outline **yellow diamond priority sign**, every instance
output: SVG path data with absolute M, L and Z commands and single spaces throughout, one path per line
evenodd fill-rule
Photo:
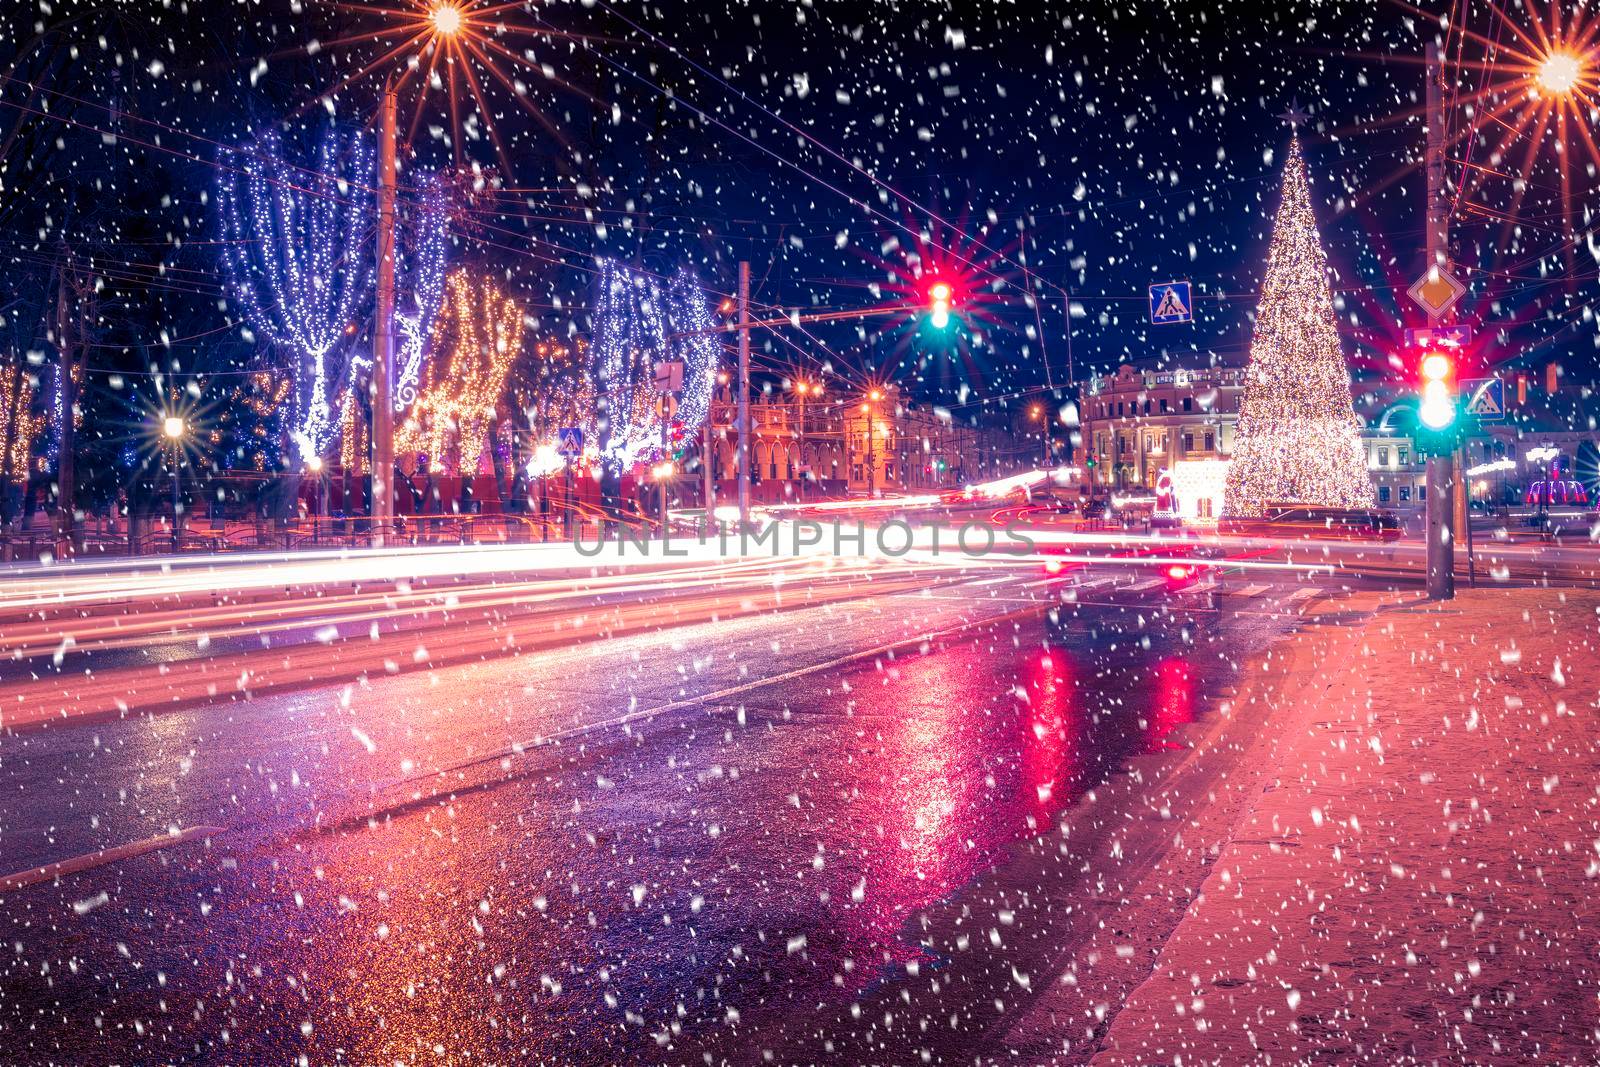
M 1466 292 L 1466 286 L 1447 270 L 1436 265 L 1432 267 L 1408 289 L 1409 296 L 1433 316 L 1442 316 L 1452 308 Z

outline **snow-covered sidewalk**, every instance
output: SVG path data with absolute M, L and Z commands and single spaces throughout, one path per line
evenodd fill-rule
M 1449 605 L 1388 602 L 1344 640 L 1331 641 L 1316 685 L 1272 686 L 1270 674 L 1286 670 L 1282 653 L 1255 667 L 1255 684 L 1281 701 L 1257 745 L 1259 786 L 1180 923 L 1162 948 L 1153 974 L 1116 1009 L 1094 1065 L 1293 1063 L 1592 1063 L 1600 1061 L 1600 841 L 1600 592 L 1547 589 L 1467 591 Z M 1313 635 L 1302 633 L 1288 659 L 1318 654 Z

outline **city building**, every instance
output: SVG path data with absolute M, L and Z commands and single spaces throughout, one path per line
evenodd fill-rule
M 1082 466 L 1088 490 L 1097 493 L 1154 489 L 1161 472 L 1184 462 L 1225 460 L 1231 456 L 1245 380 L 1245 369 L 1232 367 L 1141 371 L 1124 363 L 1113 376 L 1095 376 L 1079 387 L 1081 429 L 1086 452 Z M 1390 425 L 1393 407 L 1382 418 L 1362 430 L 1361 444 L 1373 482 L 1375 503 L 1399 509 L 1421 505 L 1424 489 L 1424 464 L 1407 435 Z
M 1184 459 L 1225 459 L 1229 454 L 1244 384 L 1244 370 L 1235 367 L 1145 372 L 1125 364 L 1109 377 L 1095 376 L 1080 387 L 1080 431 L 1085 444 L 1084 474 L 1094 490 L 1153 489 L 1161 471 Z
M 764 503 L 795 499 L 803 492 L 839 496 L 843 494 L 945 488 L 1013 471 L 1016 448 L 1005 430 L 961 424 L 944 411 L 904 400 L 893 385 L 864 390 L 791 381 L 786 389 L 774 387 L 753 394 L 749 405 L 752 427 L 751 471 L 753 496 Z M 711 427 L 716 463 L 717 494 L 725 499 L 737 489 L 736 400 L 730 383 L 720 382 L 713 396 Z

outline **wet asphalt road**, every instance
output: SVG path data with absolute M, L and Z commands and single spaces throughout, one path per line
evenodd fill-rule
M 561 1064 L 759 1062 L 767 1030 L 882 994 L 927 960 L 914 917 L 984 872 L 1006 845 L 1039 831 L 1131 756 L 1170 744 L 1169 733 L 1205 713 L 1240 658 L 1295 623 L 1288 583 L 1218 607 L 1210 592 L 1100 587 L 1045 617 L 1036 574 L 677 629 L 345 687 L 0 738 L 0 875 L 191 827 L 219 827 L 211 836 L 0 894 L 0 1041 L 6 1062 L 536 1062 Z

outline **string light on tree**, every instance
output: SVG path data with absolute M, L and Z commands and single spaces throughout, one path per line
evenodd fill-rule
M 396 378 L 393 394 L 393 409 L 398 415 L 414 404 L 434 322 L 443 298 L 451 209 L 450 197 L 444 181 L 435 175 L 421 177 L 421 193 L 411 207 L 396 265 L 403 293 L 394 314 L 400 342 L 396 357 Z M 367 472 L 367 442 L 363 436 L 368 414 L 359 403 L 354 391 L 370 387 L 371 354 L 358 352 L 351 360 L 350 383 L 340 398 L 341 463 L 347 471 Z
M 533 446 L 525 472 L 531 477 L 540 477 L 559 472 L 565 468 L 567 460 L 558 450 L 558 431 L 565 427 L 578 427 L 591 447 L 597 439 L 595 394 L 589 359 L 589 344 L 579 337 L 569 344 L 551 336 L 535 344 L 532 375 L 516 393 L 516 405 L 524 413 L 533 432 Z
M 20 363 L 0 364 L 0 493 L 8 482 L 20 484 L 26 482 L 29 472 L 29 464 L 35 440 L 46 428 L 46 417 L 33 411 L 33 377 Z
M 702 425 L 709 410 L 715 369 L 721 347 L 711 306 L 692 271 L 682 267 L 669 278 L 664 288 L 652 277 L 608 259 L 600 259 L 593 350 L 596 387 L 605 400 L 609 427 L 603 450 L 606 463 L 621 471 L 661 451 L 663 413 L 654 386 L 654 364 L 674 360 L 684 362 L 683 382 L 675 419 L 687 434 Z
M 363 247 L 372 212 L 373 154 L 365 136 L 327 129 L 309 169 L 291 164 L 276 133 L 263 134 L 252 149 L 225 159 L 219 189 L 224 256 L 232 294 L 250 324 L 289 352 L 288 370 L 294 383 L 291 436 L 302 463 L 324 454 L 339 429 L 334 403 L 347 377 L 348 362 L 344 357 L 355 319 L 372 292 L 372 269 Z
M 446 254 L 449 238 L 450 202 L 443 183 L 436 178 L 426 182 L 416 203 L 413 225 L 409 228 L 410 244 L 406 265 L 410 284 L 406 304 L 395 312 L 401 340 L 399 366 L 395 384 L 394 405 L 398 413 L 416 401 L 426 346 L 444 295 Z
M 463 268 L 449 273 L 443 304 L 436 319 L 431 344 L 434 354 L 424 370 L 424 389 L 396 435 L 396 452 L 425 452 L 433 463 L 469 477 L 478 472 L 512 365 L 521 353 L 524 325 L 523 307 L 490 276 L 475 277 Z
M 1324 253 L 1317 229 L 1301 146 L 1296 133 L 1291 140 L 1255 325 L 1224 504 L 1227 515 L 1258 516 L 1270 503 L 1291 502 L 1340 507 L 1370 506 L 1372 488 L 1359 438 L 1360 424 L 1353 408 L 1349 374 L 1340 343 Z

